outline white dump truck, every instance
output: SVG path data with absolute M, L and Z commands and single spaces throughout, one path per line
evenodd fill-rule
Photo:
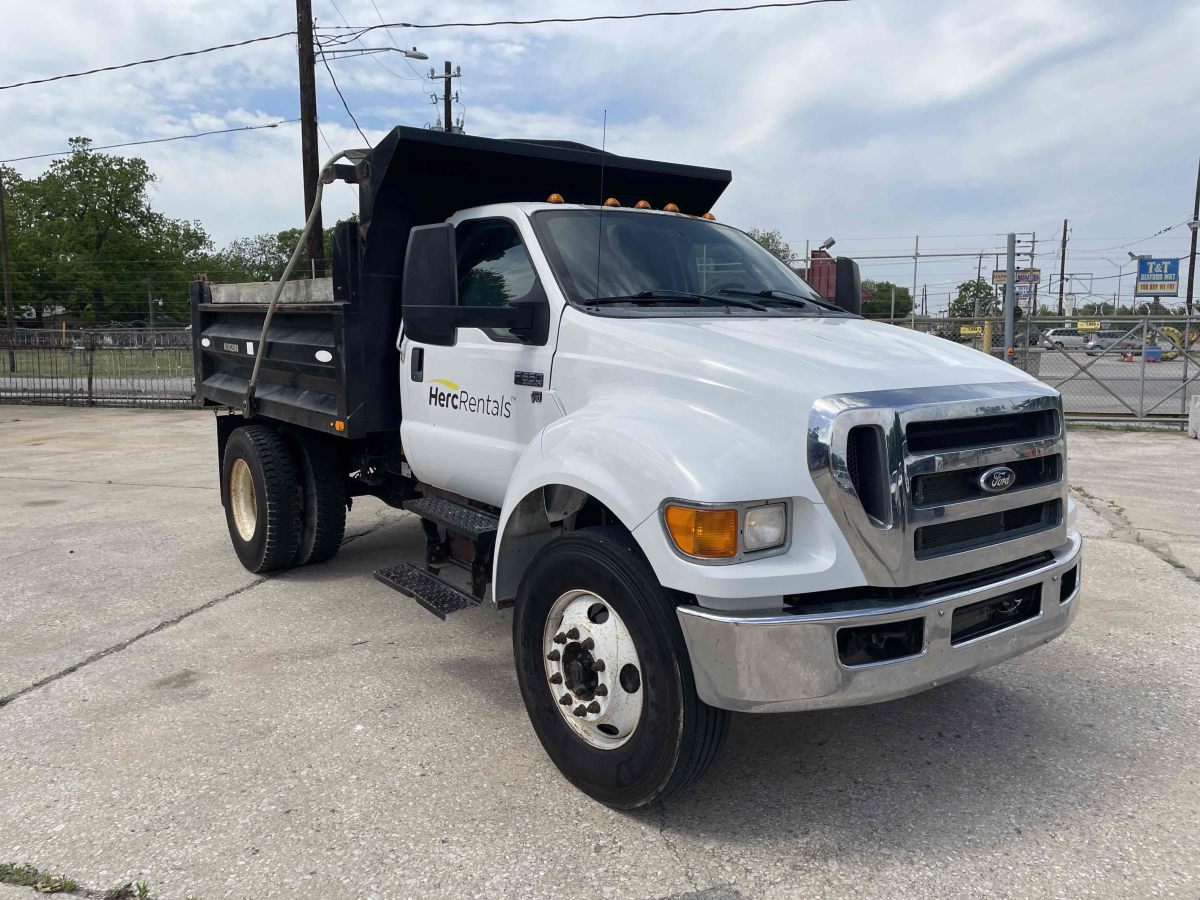
M 472 608 L 512 609 L 514 663 L 530 720 L 547 753 L 574 784 L 601 803 L 628 809 L 661 799 L 701 777 L 723 745 L 732 712 L 790 712 L 875 703 L 927 690 L 1038 647 L 1063 633 L 1080 608 L 1081 545 L 1067 488 L 1064 422 L 1060 394 L 1005 363 L 951 342 L 860 318 L 857 265 L 838 259 L 837 302 L 830 305 L 784 263 L 709 212 L 731 179 L 729 172 L 617 156 L 567 142 L 497 140 L 398 127 L 373 150 L 340 153 L 323 172 L 359 185 L 361 216 L 336 228 L 332 277 L 267 285 L 218 285 L 199 277 L 192 285 L 197 401 L 216 408 L 222 498 L 234 550 L 255 573 L 320 562 L 338 552 L 351 499 L 368 494 L 422 518 L 426 559 L 375 571 L 375 577 L 441 617 Z M 468 571 L 470 590 L 445 577 L 447 566 Z

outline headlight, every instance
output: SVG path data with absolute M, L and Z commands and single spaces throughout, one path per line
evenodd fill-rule
M 744 555 L 783 547 L 787 543 L 788 517 L 788 504 L 783 502 L 750 504 L 732 504 L 727 507 L 690 505 L 683 501 L 668 501 L 663 508 L 663 521 L 670 537 L 679 553 L 694 559 L 718 562 L 737 562 Z
M 783 544 L 786 538 L 786 504 L 779 503 L 756 507 L 746 510 L 742 538 L 743 550 L 750 551 L 768 549 Z

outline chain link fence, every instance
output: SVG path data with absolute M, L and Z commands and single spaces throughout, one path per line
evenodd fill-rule
M 1185 421 L 1191 397 L 1200 395 L 1200 316 L 1086 317 L 1024 317 L 1015 323 L 1013 364 L 1063 393 L 1065 413 L 1072 419 L 1095 421 Z M 913 328 L 1006 359 L 1003 318 L 909 319 L 889 320 L 899 327 Z
M 1068 417 L 1076 419 L 1126 421 L 1176 421 L 1186 419 L 1191 397 L 1200 396 L 1200 317 L 1023 318 L 1016 323 L 1013 364 L 1061 392 Z M 187 408 L 193 406 L 194 380 L 190 330 L 133 329 L 20 329 L 0 334 L 0 402 L 96 406 L 142 406 Z M 1005 359 L 1003 319 L 931 319 L 918 317 L 883 321 L 930 334 Z
M 193 406 L 194 380 L 190 330 L 112 329 L 19 329 L 0 332 L 0 403 L 16 403 L 81 406 L 168 407 L 188 408 Z

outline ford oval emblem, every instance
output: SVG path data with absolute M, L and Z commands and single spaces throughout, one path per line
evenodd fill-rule
M 1006 466 L 996 466 L 983 472 L 979 479 L 979 485 L 984 492 L 991 493 L 1000 493 L 1007 490 L 1015 484 L 1017 477 L 1015 471 Z

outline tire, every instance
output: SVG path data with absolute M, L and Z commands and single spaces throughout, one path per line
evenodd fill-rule
M 317 438 L 306 435 L 296 435 L 291 443 L 292 455 L 300 488 L 299 497 L 300 509 L 299 513 L 300 531 L 293 565 L 315 564 L 329 560 L 339 551 L 344 535 L 346 516 L 346 501 L 345 478 L 341 460 L 336 450 Z
M 534 557 L 522 580 L 515 603 L 513 641 L 519 683 L 529 717 L 544 749 L 570 782 L 594 799 L 616 809 L 633 809 L 661 800 L 695 782 L 716 759 L 728 733 L 730 713 L 704 704 L 697 696 L 688 654 L 671 595 L 658 582 L 636 543 L 622 527 L 600 526 L 569 533 L 550 542 Z M 604 606 L 605 616 L 594 630 L 584 621 L 572 639 L 558 629 L 567 623 L 555 610 L 580 608 L 587 603 L 589 620 L 597 607 Z M 637 663 L 610 664 L 589 673 L 578 662 L 592 635 L 598 659 L 606 648 L 622 647 L 618 660 L 635 658 Z M 587 677 L 606 685 L 604 697 L 597 686 L 593 698 L 606 704 L 597 712 L 598 701 L 583 707 Z M 623 643 L 610 641 L 603 635 L 614 621 L 627 631 Z M 630 719 L 626 704 L 641 691 L 636 718 Z M 561 666 L 564 681 L 552 685 L 551 668 Z M 637 668 L 637 680 L 626 678 L 630 664 Z M 561 697 L 570 698 L 571 706 L 560 704 Z M 599 734 L 602 725 L 613 730 Z
M 1060 350 L 1064 350 L 1064 343 L 1057 341 L 1054 344 L 1054 348 Z
M 237 555 L 245 568 L 254 573 L 262 573 L 289 567 L 293 564 L 300 532 L 299 486 L 290 452 L 279 433 L 265 425 L 251 424 L 234 430 L 227 441 L 222 466 L 222 495 L 230 537 Z

